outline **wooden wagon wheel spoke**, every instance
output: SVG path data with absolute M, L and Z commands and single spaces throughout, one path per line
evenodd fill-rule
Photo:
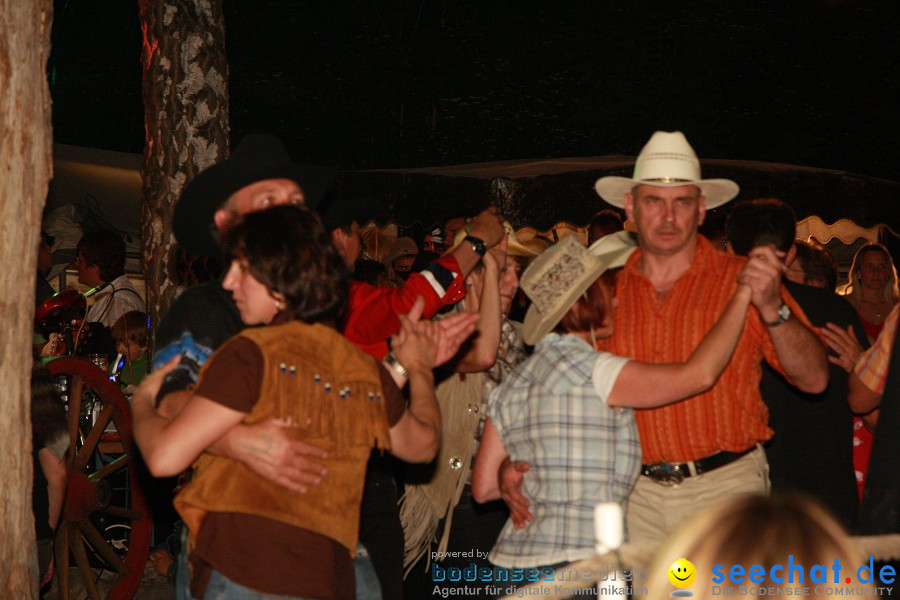
M 55 572 L 58 579 L 58 590 L 60 598 L 69 598 L 69 592 L 68 549 L 69 545 L 69 525 L 66 521 L 62 521 L 59 525 L 55 542 Z
M 140 459 L 134 443 L 130 407 L 116 385 L 108 379 L 108 375 L 85 359 L 62 357 L 47 363 L 51 373 L 65 377 L 69 398 L 67 422 L 71 445 L 67 459 L 69 481 L 57 541 L 56 568 L 60 598 L 68 600 L 77 592 L 82 600 L 85 592 L 71 581 L 69 552 L 73 557 L 90 599 L 106 597 L 110 600 L 130 600 L 139 585 L 148 557 L 152 523 L 144 494 L 139 484 L 141 480 Z M 90 413 L 83 406 L 87 398 L 100 403 L 100 412 L 82 441 L 78 434 Z M 112 587 L 99 590 L 94 569 L 108 567 L 115 577 L 110 583 Z M 106 431 L 111 422 L 115 427 L 115 434 L 109 435 Z
M 79 430 L 80 410 L 71 410 L 67 412 L 67 421 L 69 437 L 69 447 L 67 452 L 66 461 L 67 467 L 70 469 L 74 468 L 74 463 L 76 455 L 75 451 L 79 437 Z M 70 404 L 73 403 L 80 406 L 80 401 L 75 401 L 71 399 L 81 399 L 84 388 L 84 381 L 82 376 L 75 374 L 72 377 L 69 389 Z
M 112 403 L 104 403 L 102 409 L 89 433 L 85 439 L 83 447 L 79 450 L 75 465 L 75 470 L 83 470 L 88 464 L 106 427 L 112 418 L 116 406 Z
M 120 574 L 124 574 L 127 570 L 124 563 L 117 553 L 109 544 L 95 527 L 88 521 L 82 521 L 80 524 L 80 529 L 85 538 L 94 550 L 114 569 Z
M 143 514 L 123 507 L 109 505 L 105 511 L 108 514 L 133 521 L 134 521 L 147 517 Z
M 131 455 L 127 454 L 123 454 L 117 458 L 89 476 L 89 479 L 93 481 L 97 481 L 105 478 L 127 467 L 131 461 Z
M 100 596 L 96 586 L 89 563 L 81 534 L 77 531 L 70 531 L 69 544 L 71 550 L 75 558 L 76 563 L 84 576 L 83 581 L 84 585 L 89 597 L 93 600 L 100 600 Z

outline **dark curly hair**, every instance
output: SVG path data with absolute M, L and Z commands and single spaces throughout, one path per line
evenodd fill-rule
M 286 205 L 248 214 L 242 221 L 225 234 L 223 244 L 224 251 L 233 258 L 246 260 L 252 275 L 272 292 L 283 294 L 287 305 L 285 309 L 293 318 L 308 323 L 339 321 L 346 307 L 350 278 L 349 273 L 317 214 L 305 207 Z

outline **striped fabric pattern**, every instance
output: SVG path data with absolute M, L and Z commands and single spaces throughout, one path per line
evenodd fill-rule
M 760 396 L 761 360 L 765 360 L 777 370 L 783 373 L 770 337 L 755 308 L 751 307 L 734 355 L 715 386 L 707 392 L 667 406 L 634 411 L 642 444 L 644 464 L 659 461 L 680 462 L 695 460 L 722 451 L 738 452 L 769 439 L 773 433 L 768 426 L 768 411 Z M 684 362 L 718 319 L 735 289 L 737 277 L 747 259 L 719 252 L 703 237 L 698 235 L 697 250 L 692 264 L 660 302 L 653 286 L 639 271 L 640 249 L 631 256 L 617 279 L 617 295 L 619 302 L 616 318 L 616 334 L 604 345 L 609 352 L 651 363 Z M 782 288 L 782 296 L 797 318 L 809 326 L 805 315 L 787 291 Z
M 855 366 L 855 373 L 866 387 L 878 394 L 882 394 L 884 390 L 894 341 L 900 313 L 900 304 L 897 304 L 886 319 L 882 330 L 878 337 L 870 348 L 860 355 Z

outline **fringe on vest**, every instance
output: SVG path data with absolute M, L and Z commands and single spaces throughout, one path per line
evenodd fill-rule
M 400 501 L 400 518 L 405 537 L 404 568 L 406 576 L 423 556 L 427 556 L 426 569 L 430 566 L 430 546 L 436 539 L 439 523 L 444 518 L 443 530 L 438 545 L 438 552 L 446 551 L 451 530 L 453 510 L 458 503 L 469 477 L 475 436 L 480 416 L 484 376 L 481 372 L 462 375 L 456 374 L 437 385 L 436 395 L 441 411 L 442 421 L 441 444 L 436 460 L 423 467 L 417 465 L 409 469 L 405 492 Z
M 343 544 L 351 555 L 355 551 L 366 465 L 372 448 L 389 449 L 390 437 L 378 366 L 373 359 L 351 344 L 331 328 L 292 321 L 286 324 L 248 330 L 238 334 L 256 344 L 263 357 L 259 399 L 243 422 L 251 424 L 273 417 L 294 420 L 298 437 L 327 451 L 328 477 L 305 494 L 291 492 L 255 474 L 242 464 L 227 458 L 204 453 L 195 463 L 195 477 L 176 498 L 175 504 L 191 531 L 192 538 L 199 531 L 208 512 L 234 512 L 260 516 L 322 534 Z

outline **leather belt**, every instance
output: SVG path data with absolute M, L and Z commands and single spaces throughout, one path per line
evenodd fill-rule
M 651 478 L 655 482 L 665 486 L 674 486 L 680 484 L 685 478 L 704 474 L 731 463 L 745 456 L 754 450 L 758 446 L 753 446 L 742 452 L 732 452 L 722 451 L 697 460 L 683 463 L 676 463 L 658 462 L 642 465 L 641 474 Z

